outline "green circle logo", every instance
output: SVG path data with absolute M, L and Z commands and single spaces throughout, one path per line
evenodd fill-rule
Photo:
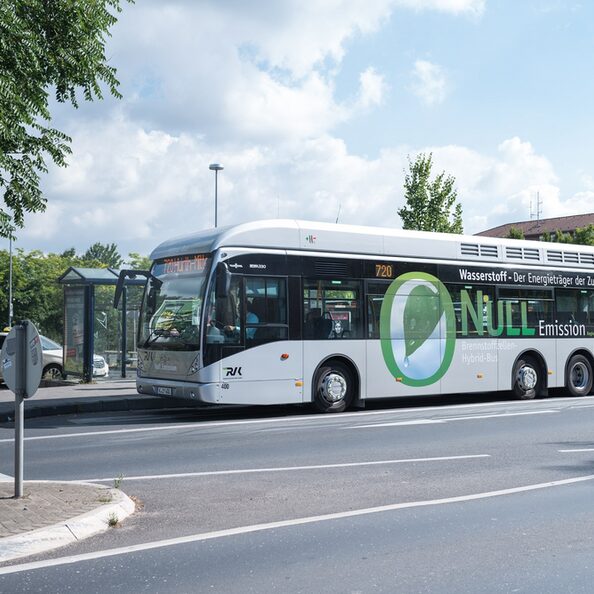
M 451 363 L 455 349 L 456 331 L 455 313 L 450 294 L 441 281 L 432 275 L 421 272 L 409 272 L 401 275 L 392 282 L 386 292 L 380 312 L 380 334 L 383 357 L 388 368 L 394 377 L 399 378 L 406 385 L 418 387 L 430 385 L 438 381 L 447 371 Z

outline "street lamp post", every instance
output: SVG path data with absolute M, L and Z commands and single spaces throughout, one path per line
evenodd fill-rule
M 13 262 L 12 239 L 12 234 L 9 239 L 9 291 L 8 314 L 8 328 L 12 327 L 13 311 L 13 297 L 12 292 L 13 278 L 12 280 L 13 272 Z
M 217 226 L 217 207 L 218 195 L 217 197 L 218 191 L 218 172 L 223 170 L 225 168 L 220 164 L 214 163 L 209 165 L 209 169 L 215 172 L 215 202 L 214 219 L 214 223 L 215 229 Z

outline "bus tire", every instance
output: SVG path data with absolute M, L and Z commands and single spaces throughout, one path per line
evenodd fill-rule
M 589 394 L 592 389 L 593 379 L 593 372 L 591 363 L 585 356 L 577 354 L 570 358 L 567 368 L 566 379 L 566 387 L 570 394 L 575 397 L 582 396 Z
M 342 412 L 353 402 L 355 387 L 355 381 L 352 373 L 346 365 L 338 361 L 334 361 L 327 365 L 320 367 L 316 374 L 314 382 L 314 394 L 313 403 L 317 411 L 325 413 L 337 413 Z
M 516 398 L 523 400 L 533 399 L 541 392 L 542 384 L 541 369 L 536 360 L 530 356 L 523 356 L 515 363 L 513 374 L 513 392 Z

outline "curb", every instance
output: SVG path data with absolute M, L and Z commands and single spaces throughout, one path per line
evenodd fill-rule
M 0 562 L 4 562 L 35 554 L 43 553 L 92 536 L 110 529 L 109 518 L 115 514 L 120 522 L 136 511 L 134 502 L 120 490 L 92 483 L 72 481 L 79 484 L 102 488 L 112 497 L 112 501 L 102 505 L 94 510 L 80 515 L 66 521 L 57 523 L 43 528 L 0 539 Z M 35 481 L 34 482 L 59 483 L 62 481 Z
M 95 412 L 114 412 L 182 408 L 193 408 L 190 401 L 167 398 L 144 396 L 106 397 L 91 397 L 71 398 L 31 401 L 25 401 L 25 419 L 48 416 Z M 14 404 L 8 402 L 0 403 L 0 423 L 14 421 Z

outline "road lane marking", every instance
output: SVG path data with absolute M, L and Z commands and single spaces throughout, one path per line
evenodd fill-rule
M 0 567 L 0 575 L 5 575 L 40 569 L 129 554 L 162 548 L 205 541 L 234 536 L 336 520 L 406 509 L 460 503 L 516 494 L 589 481 L 594 480 L 594 475 L 586 475 L 572 478 L 467 495 L 438 499 L 390 504 L 381 506 L 280 521 L 245 526 L 143 543 L 135 545 L 103 550 L 94 552 L 8 566 Z
M 328 416 L 310 415 L 275 417 L 264 419 L 256 419 L 221 421 L 204 421 L 164 426 L 106 430 L 35 436 L 24 437 L 26 441 L 68 438 L 79 438 L 100 435 L 135 433 L 158 431 L 176 431 L 200 428 L 207 429 L 228 426 L 237 426 L 287 422 L 291 423 L 296 422 L 315 423 L 306 427 L 315 429 L 322 421 L 326 426 L 329 420 Z M 394 409 L 374 411 L 358 411 L 341 413 L 332 419 L 335 424 L 351 418 L 359 418 L 371 416 L 408 413 L 412 412 L 419 413 L 434 411 L 443 412 L 449 410 L 458 410 L 472 408 L 480 408 L 505 405 L 509 406 L 515 404 L 508 401 L 498 401 L 494 402 L 448 405 L 437 405 L 439 406 Z M 559 402 L 567 405 L 572 403 L 567 397 L 546 399 L 548 404 Z M 14 438 L 0 439 L 0 443 L 14 443 Z M 586 408 L 588 405 L 574 406 L 563 408 Z M 523 414 L 538 414 L 538 411 L 528 411 Z M 581 397 L 577 402 L 582 402 L 585 397 Z
M 583 448 L 579 449 L 562 449 L 558 450 L 558 452 L 563 453 L 585 452 L 594 452 L 594 448 Z
M 351 429 L 374 428 L 400 426 L 405 425 L 439 423 L 446 423 L 452 421 L 459 421 L 476 420 L 496 418 L 522 416 L 530 415 L 555 413 L 560 412 L 555 410 L 541 410 L 537 411 L 528 411 L 513 413 L 505 413 L 467 416 L 461 417 L 449 417 L 433 421 L 431 420 L 418 420 L 418 422 L 393 422 L 359 425 L 345 427 L 342 429 Z
M 180 478 L 210 476 L 282 472 L 311 470 L 370 466 L 425 462 L 463 460 L 482 458 L 488 458 L 492 456 L 486 454 L 451 456 L 420 458 L 402 459 L 384 460 L 317 465 L 263 468 L 247 469 L 236 469 L 216 471 L 206 471 L 155 475 L 123 476 L 124 481 Z M 104 478 L 78 479 L 83 482 L 100 482 L 113 481 L 116 477 L 108 477 Z

